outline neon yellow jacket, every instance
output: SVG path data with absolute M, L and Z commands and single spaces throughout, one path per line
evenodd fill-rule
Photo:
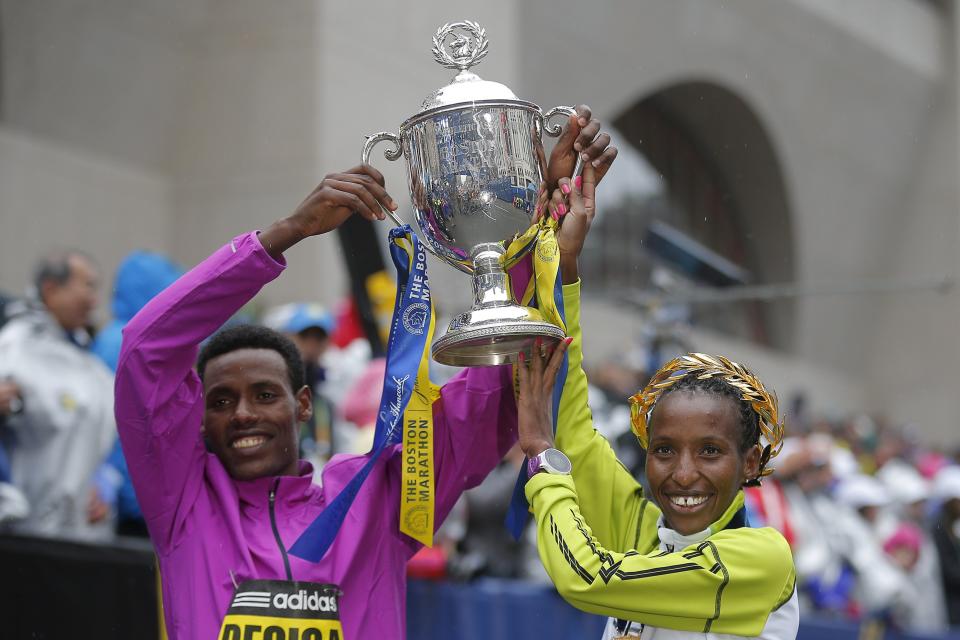
M 757 636 L 762 631 L 769 615 L 793 596 L 795 572 L 789 545 L 775 529 L 724 528 L 744 503 L 741 491 L 704 541 L 673 552 L 661 551 L 657 529 L 661 510 L 644 497 L 642 488 L 617 459 L 606 439 L 594 430 L 587 400 L 587 379 L 582 367 L 579 283 L 563 287 L 567 332 L 574 339 L 569 348 L 569 367 L 559 412 L 556 446 L 572 460 L 572 476 L 538 473 L 527 483 L 526 494 L 536 518 L 539 555 L 561 596 L 574 606 L 586 611 L 680 631 Z

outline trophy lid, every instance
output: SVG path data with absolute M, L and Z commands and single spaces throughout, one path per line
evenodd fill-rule
M 500 83 L 485 80 L 468 70 L 478 63 L 488 53 L 488 41 L 485 36 L 485 30 L 478 23 L 470 21 L 441 25 L 433 39 L 433 53 L 437 62 L 446 68 L 459 69 L 458 73 L 449 84 L 438 89 L 425 98 L 421 107 L 421 113 L 439 107 L 478 101 L 499 100 L 517 100 L 517 96 L 506 86 Z

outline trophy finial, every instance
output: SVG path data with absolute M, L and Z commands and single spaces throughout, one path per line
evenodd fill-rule
M 445 24 L 438 29 L 433 39 L 433 46 L 432 50 L 436 61 L 444 67 L 464 71 L 477 64 L 488 52 L 488 41 L 485 35 L 485 30 L 478 23 L 470 21 L 464 21 L 453 23 Z M 451 39 L 448 52 L 447 41 Z

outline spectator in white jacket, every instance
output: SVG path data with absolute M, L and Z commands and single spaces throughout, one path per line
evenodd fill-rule
M 31 505 L 27 517 L 10 525 L 14 533 L 75 538 L 103 538 L 111 533 L 106 510 L 92 498 L 91 479 L 115 438 L 112 376 L 107 368 L 85 348 L 90 339 L 87 330 L 97 301 L 98 271 L 92 260 L 78 251 L 66 251 L 48 255 L 40 261 L 35 271 L 33 303 L 26 311 L 10 319 L 0 332 L 0 378 L 13 388 L 15 410 L 4 417 L 14 440 L 10 452 L 13 483 L 20 488 Z
M 842 542 L 845 560 L 855 569 L 857 582 L 855 594 L 865 616 L 870 618 L 904 620 L 910 601 L 917 596 L 911 583 L 897 564 L 884 552 L 881 540 L 887 510 L 891 504 L 891 497 L 885 486 L 874 477 L 860 474 L 852 474 L 841 481 L 835 492 L 838 508 L 828 521 L 832 534 Z
M 880 532 L 884 548 L 896 547 L 899 539 L 908 540 L 907 532 L 914 532 L 917 537 L 916 557 L 911 562 L 902 560 L 897 563 L 912 587 L 915 597 L 911 598 L 900 611 L 899 626 L 909 632 L 942 633 L 948 629 L 946 605 L 941 578 L 941 569 L 939 555 L 927 521 L 928 505 L 931 489 L 928 482 L 909 464 L 899 459 L 894 459 L 884 464 L 877 475 L 891 496 L 890 514 Z

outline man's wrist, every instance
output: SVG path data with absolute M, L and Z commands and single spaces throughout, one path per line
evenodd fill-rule
M 275 259 L 279 260 L 285 251 L 306 237 L 300 226 L 291 216 L 277 221 L 258 234 L 258 238 L 266 251 Z

